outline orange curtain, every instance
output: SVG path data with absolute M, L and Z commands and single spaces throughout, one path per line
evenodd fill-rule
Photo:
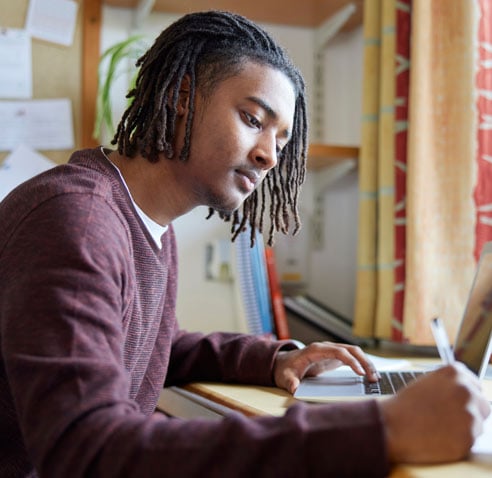
M 476 207 L 473 197 L 477 174 L 475 157 L 477 145 L 476 134 L 475 83 L 478 15 L 477 2 L 468 0 L 414 0 L 413 7 L 410 97 L 410 116 L 407 188 L 407 238 L 405 303 L 404 308 L 404 334 L 412 343 L 423 344 L 433 343 L 428 323 L 432 317 L 439 315 L 446 324 L 451 337 L 455 337 L 475 268 L 475 215 Z

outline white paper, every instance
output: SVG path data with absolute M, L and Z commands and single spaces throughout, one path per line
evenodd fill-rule
M 30 0 L 26 23 L 26 29 L 33 37 L 67 46 L 72 45 L 76 22 L 78 4 L 72 0 Z
M 371 361 L 377 370 L 382 371 L 386 371 L 397 370 L 412 366 L 409 360 L 402 358 L 390 358 L 382 357 L 370 354 L 365 354 Z
M 47 150 L 72 149 L 74 145 L 71 104 L 69 99 L 41 99 L 43 100 L 19 101 L 0 101 L 0 151 L 11 151 L 21 144 L 25 144 L 34 149 Z
M 44 156 L 36 152 L 24 145 L 20 145 L 16 150 L 6 157 L 2 165 L 0 165 L 0 201 L 12 190 L 20 184 L 34 176 L 55 166 L 55 163 Z
M 483 454 L 492 455 L 492 415 L 490 415 L 485 422 L 484 428 L 484 432 L 476 440 L 472 449 L 472 452 L 478 454 Z
M 366 353 L 366 357 L 371 361 L 375 368 L 379 371 L 386 371 L 399 370 L 410 367 L 411 363 L 409 360 L 402 358 L 390 358 L 378 356 Z M 339 373 L 352 372 L 352 370 L 349 366 L 343 365 L 336 369 Z M 322 376 L 326 374 L 329 375 L 333 373 L 332 371 L 327 371 L 319 375 Z
M 0 29 L 0 98 L 16 99 L 26 99 L 32 97 L 32 68 L 31 39 L 25 30 L 6 28 Z

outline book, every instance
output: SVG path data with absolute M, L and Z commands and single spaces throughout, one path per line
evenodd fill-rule
M 246 323 L 247 333 L 273 335 L 273 321 L 269 287 L 268 283 L 264 251 L 264 245 L 262 236 L 258 233 L 253 247 L 251 247 L 250 240 L 249 229 L 239 234 L 235 241 L 236 294 L 238 302 L 238 309 L 242 315 L 241 321 Z
M 290 339 L 290 333 L 285 308 L 283 301 L 283 296 L 280 285 L 277 272 L 275 258 L 275 253 L 273 247 L 265 247 L 265 255 L 266 269 L 268 278 L 274 326 L 276 336 L 279 340 Z
M 266 265 L 264 241 L 262 235 L 258 232 L 256 232 L 254 246 L 249 248 L 251 259 L 254 283 L 253 285 L 260 312 L 260 318 L 262 326 L 262 334 L 274 334 L 271 298 Z

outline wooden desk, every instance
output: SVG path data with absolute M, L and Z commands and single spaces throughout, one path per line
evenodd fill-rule
M 169 414 L 186 418 L 204 416 L 220 418 L 230 410 L 238 411 L 248 416 L 272 415 L 277 416 L 283 415 L 288 407 L 297 402 L 288 392 L 276 388 L 212 383 L 196 383 L 181 387 L 174 387 L 164 390 L 159 401 L 159 408 Z M 483 478 L 492 476 L 492 455 L 474 455 L 467 461 L 445 465 L 431 466 L 396 466 L 389 477 L 393 478 Z M 487 396 L 492 399 L 492 380 L 485 380 L 484 386 Z

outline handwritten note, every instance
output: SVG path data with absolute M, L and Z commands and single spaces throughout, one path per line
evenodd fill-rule
M 72 0 L 30 0 L 26 23 L 26 28 L 33 37 L 67 46 L 72 45 L 76 21 L 78 4 Z

